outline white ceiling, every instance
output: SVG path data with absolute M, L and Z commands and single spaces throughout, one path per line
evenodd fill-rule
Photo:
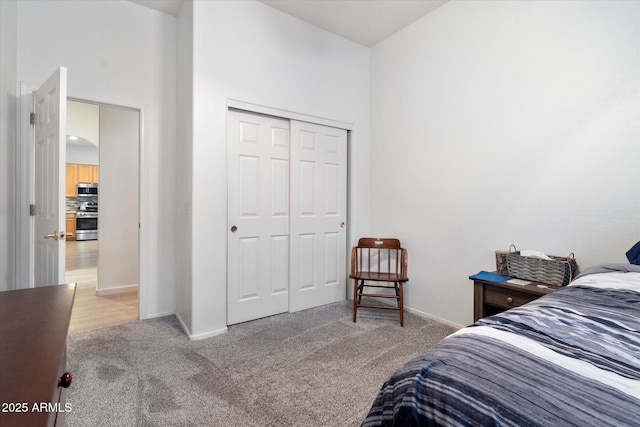
M 128 0 L 130 1 L 155 10 L 177 17 L 181 6 L 182 0 Z
M 434 10 L 449 0 L 258 0 L 263 3 L 359 44 L 368 47 L 372 46 Z M 180 5 L 182 0 L 129 0 L 135 3 L 175 16 L 179 13 Z
M 259 0 L 262 2 L 277 9 L 352 41 L 367 47 L 374 45 L 444 4 L 448 0 L 311 0 L 301 1 L 279 0 Z

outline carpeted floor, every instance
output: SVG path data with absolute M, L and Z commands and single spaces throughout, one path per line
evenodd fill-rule
M 188 341 L 173 316 L 71 334 L 68 346 L 68 369 L 73 375 L 73 383 L 67 392 L 67 402 L 71 403 L 72 411 L 66 415 L 70 426 L 359 426 L 384 380 L 405 362 L 454 331 L 452 327 L 405 313 L 405 328 L 400 328 L 397 313 L 378 310 L 360 310 L 357 323 L 352 322 L 351 304 L 344 302 L 291 314 L 284 314 L 228 327 L 230 331 L 219 336 L 199 341 Z

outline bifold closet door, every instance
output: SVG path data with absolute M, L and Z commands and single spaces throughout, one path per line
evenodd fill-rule
M 228 222 L 227 321 L 229 325 L 281 313 L 288 311 L 289 269 L 289 120 L 230 110 L 227 123 L 228 205 Z
M 290 312 L 296 311 L 344 300 L 346 295 L 346 193 L 347 130 L 340 129 L 303 122 L 291 121 L 291 207 L 290 230 Z

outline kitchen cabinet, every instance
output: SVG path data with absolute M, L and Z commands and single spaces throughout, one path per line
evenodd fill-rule
M 98 183 L 98 165 L 93 165 L 77 164 L 78 172 L 78 178 L 77 182 L 90 183 Z
M 93 183 L 98 183 L 99 177 L 99 166 L 95 165 L 68 163 L 66 165 L 66 176 L 65 197 L 76 197 L 76 185 L 78 182 Z
M 65 197 L 76 197 L 76 184 L 78 181 L 78 169 L 76 164 L 66 163 L 66 176 Z
M 66 213 L 65 216 L 65 220 L 66 228 L 65 226 L 66 235 L 66 239 L 67 241 L 71 241 L 76 240 L 76 214 L 74 213 Z

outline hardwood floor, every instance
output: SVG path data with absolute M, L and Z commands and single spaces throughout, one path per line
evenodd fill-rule
M 66 283 L 77 282 L 76 295 L 72 312 L 69 333 L 129 322 L 138 319 L 138 291 L 104 296 L 96 296 L 98 248 L 98 241 L 92 241 L 67 241 L 66 246 Z

